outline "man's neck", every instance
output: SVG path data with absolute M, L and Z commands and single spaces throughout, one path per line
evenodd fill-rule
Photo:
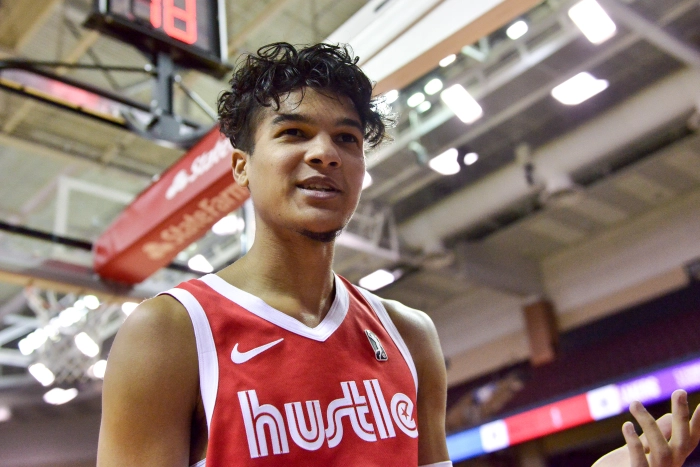
M 332 303 L 334 296 L 334 280 L 332 269 L 334 242 L 326 243 L 311 239 L 299 233 L 292 233 L 281 236 L 265 230 L 257 230 L 254 245 L 246 255 L 230 266 L 218 273 L 222 278 L 237 287 L 259 297 L 275 308 L 313 327 L 325 317 Z

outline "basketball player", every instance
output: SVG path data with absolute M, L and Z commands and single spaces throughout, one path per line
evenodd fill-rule
M 219 103 L 221 130 L 234 144 L 232 166 L 235 182 L 249 189 L 256 215 L 256 242 L 245 256 L 223 270 L 183 284 L 141 304 L 122 326 L 112 347 L 103 390 L 103 413 L 98 452 L 99 467 L 274 466 L 451 467 L 447 451 L 444 427 L 446 383 L 444 362 L 435 328 L 426 314 L 359 289 L 331 271 L 335 239 L 351 218 L 359 199 L 365 170 L 364 145 L 377 146 L 385 137 L 385 121 L 371 97 L 372 85 L 345 48 L 320 44 L 299 50 L 281 42 L 263 48 L 240 64 Z M 611 453 L 599 466 L 643 466 L 645 444 L 651 450 L 653 467 L 678 467 L 700 435 L 697 416 L 689 426 L 687 403 L 674 395 L 673 439 L 669 446 L 660 430 L 668 430 L 669 420 L 662 420 L 660 429 L 651 417 L 635 412 L 649 438 L 642 441 L 626 431 L 631 449 Z M 674 452 L 673 463 L 656 463 L 655 453 Z

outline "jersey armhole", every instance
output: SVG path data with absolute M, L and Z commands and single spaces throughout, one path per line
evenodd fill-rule
M 412 375 L 417 393 L 418 389 L 418 381 L 416 368 L 409 350 L 399 332 L 379 298 L 367 290 L 360 287 L 355 287 L 365 298 L 379 319 L 383 326 L 394 342 L 401 353 Z
M 217 394 L 219 374 L 217 354 L 212 332 L 208 319 L 201 305 L 191 293 L 183 289 L 173 288 L 158 295 L 170 295 L 182 304 L 188 312 L 193 325 L 198 356 L 200 389 L 207 422 L 208 433 L 211 429 L 211 421 Z

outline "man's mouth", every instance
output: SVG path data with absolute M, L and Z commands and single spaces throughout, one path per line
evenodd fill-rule
M 296 186 L 301 189 L 321 193 L 340 193 L 341 191 L 335 181 L 328 177 L 322 176 L 311 176 L 298 182 Z
M 330 186 L 325 185 L 313 184 L 302 184 L 298 185 L 298 187 L 303 189 L 316 191 L 327 192 L 337 192 L 340 191 Z

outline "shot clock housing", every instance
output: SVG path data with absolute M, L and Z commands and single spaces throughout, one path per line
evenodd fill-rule
M 85 26 L 96 30 L 132 45 L 153 58 L 161 53 L 169 55 L 174 63 L 181 67 L 196 69 L 219 78 L 223 78 L 232 68 L 227 62 L 228 56 L 225 9 L 224 0 L 94 0 L 93 11 L 86 20 Z

